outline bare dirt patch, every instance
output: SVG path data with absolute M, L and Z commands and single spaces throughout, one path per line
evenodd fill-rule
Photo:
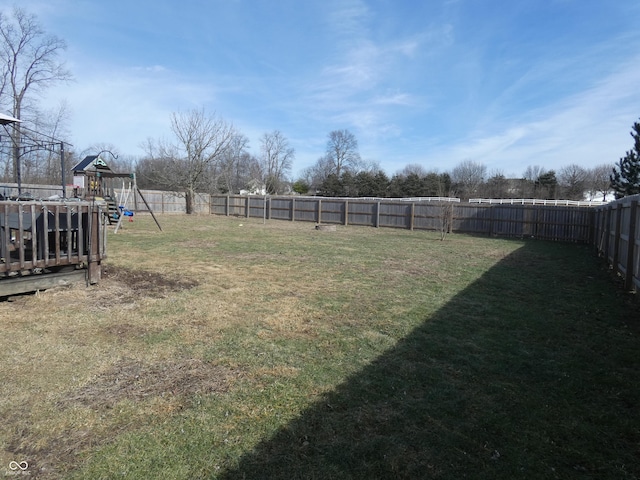
M 139 401 L 147 398 L 173 396 L 186 397 L 197 394 L 221 393 L 227 391 L 232 378 L 237 377 L 238 373 L 228 368 L 204 362 L 198 359 L 179 360 L 148 365 L 134 359 L 124 359 L 97 376 L 86 385 L 65 395 L 57 405 L 80 404 L 90 407 L 102 407 L 111 408 L 119 402 L 125 400 Z
M 201 284 L 196 280 L 175 275 L 170 275 L 142 269 L 135 269 L 107 264 L 102 266 L 101 281 L 91 291 L 88 300 L 91 309 L 107 310 L 116 305 L 126 308 L 133 306 L 139 301 L 146 298 L 157 299 L 167 298 L 179 292 L 193 288 Z
M 137 296 L 141 295 L 158 298 L 163 298 L 174 292 L 193 288 L 199 285 L 197 281 L 183 278 L 173 277 L 150 271 L 129 269 L 125 267 L 118 267 L 110 265 L 104 265 L 102 271 L 102 280 L 118 282 L 125 285 L 131 292 L 131 294 Z

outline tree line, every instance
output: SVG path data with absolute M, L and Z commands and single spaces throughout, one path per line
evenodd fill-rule
M 476 198 L 533 198 L 540 199 L 599 200 L 606 199 L 610 189 L 609 177 L 612 167 L 605 164 L 591 169 L 587 169 L 575 164 L 564 167 L 557 173 L 538 166 L 528 166 L 521 178 L 509 178 L 497 171 L 488 176 L 486 167 L 479 163 L 468 160 L 462 162 L 450 172 L 426 171 L 421 165 L 409 165 L 399 172 L 390 177 L 382 170 L 345 171 L 339 176 L 333 172 L 319 181 L 306 179 L 298 180 L 292 187 L 299 193 L 311 192 L 317 195 L 354 197 L 363 196 L 386 197 L 458 197 L 463 199 Z
M 450 171 L 427 170 L 416 164 L 409 165 L 389 177 L 376 162 L 362 160 L 355 135 L 347 129 L 328 132 L 324 154 L 295 179 L 291 175 L 296 152 L 286 137 L 279 129 L 264 133 L 259 140 L 259 154 L 250 153 L 248 138 L 231 123 L 217 115 L 199 109 L 170 115 L 170 138 L 147 139 L 144 144 L 145 155 L 140 158 L 120 155 L 115 145 L 95 144 L 82 151 L 69 148 L 63 154 L 68 114 L 65 104 L 53 111 L 40 110 L 39 95 L 48 87 L 73 78 L 60 57 L 67 46 L 64 41 L 45 32 L 34 17 L 17 7 L 9 14 L 0 13 L 0 106 L 22 122 L 5 127 L 6 136 L 0 133 L 0 175 L 3 182 L 58 183 L 65 172 L 86 155 L 107 150 L 114 155 L 108 160 L 114 171 L 135 172 L 140 188 L 161 189 L 182 192 L 187 201 L 187 211 L 191 211 L 196 193 L 239 193 L 244 190 L 255 193 L 284 194 L 288 193 L 356 197 L 394 197 L 455 196 L 465 199 L 477 197 L 492 198 L 605 199 L 612 189 L 617 197 L 640 192 L 640 124 L 635 123 L 633 129 L 634 147 L 615 165 L 605 164 L 589 169 L 573 163 L 556 171 L 529 165 L 520 178 L 508 178 L 500 171 L 488 172 L 486 166 L 472 160 L 463 160 Z

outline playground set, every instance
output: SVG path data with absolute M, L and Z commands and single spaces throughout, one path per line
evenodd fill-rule
M 137 185 L 135 173 L 115 173 L 100 155 L 91 155 L 86 157 L 73 168 L 73 181 L 74 197 L 89 201 L 106 202 L 108 224 L 115 224 L 115 233 L 119 230 L 121 223 L 125 217 L 132 223 L 137 207 L 137 196 L 141 198 L 160 230 L 163 230 L 148 203 Z M 128 205 L 132 202 L 133 206 Z

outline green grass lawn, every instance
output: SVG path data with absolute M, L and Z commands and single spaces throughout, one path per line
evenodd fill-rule
M 0 305 L 0 315 L 6 334 L 0 342 L 0 405 L 2 465 L 25 460 L 36 478 L 190 479 L 194 478 L 371 479 L 377 478 L 498 479 L 640 479 L 640 314 L 635 298 L 619 290 L 614 279 L 588 247 L 544 242 L 451 235 L 441 242 L 437 233 L 338 226 L 337 232 L 314 231 L 313 224 L 206 216 L 163 216 L 161 233 L 149 217 L 139 216 L 110 238 L 106 277 L 97 287 L 53 290 Z

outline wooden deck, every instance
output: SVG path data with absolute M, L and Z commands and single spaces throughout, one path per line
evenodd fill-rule
M 106 256 L 107 229 L 105 223 L 106 204 L 80 201 L 34 201 L 30 202 L 0 201 L 0 297 L 38 290 L 83 279 L 88 283 L 97 283 L 100 278 L 100 263 Z

